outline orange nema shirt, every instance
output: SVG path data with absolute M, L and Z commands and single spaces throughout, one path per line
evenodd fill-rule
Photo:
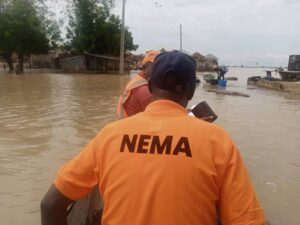
M 222 129 L 217 126 L 187 115 L 186 110 L 176 103 L 165 100 L 159 100 L 150 104 L 145 111 L 129 118 L 112 123 L 103 128 L 95 138 L 82 150 L 80 154 L 61 168 L 55 181 L 55 186 L 66 196 L 71 199 L 76 200 L 87 194 L 95 185 L 99 184 L 99 190 L 104 201 L 103 225 L 208 225 L 215 225 L 218 217 L 219 217 L 223 225 L 265 225 L 265 218 L 238 150 L 228 134 Z
M 133 78 L 129 82 L 126 86 L 124 91 L 120 97 L 118 102 L 117 109 L 117 117 L 118 119 L 122 119 L 136 114 L 145 110 L 146 107 L 153 101 L 153 97 L 148 88 L 148 81 L 147 81 L 143 72 L 142 72 L 138 74 Z

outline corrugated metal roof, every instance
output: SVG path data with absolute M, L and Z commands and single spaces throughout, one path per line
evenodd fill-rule
M 91 56 L 98 58 L 102 58 L 107 59 L 115 60 L 119 61 L 119 58 L 117 57 L 102 55 L 88 53 L 84 53 L 84 55 Z

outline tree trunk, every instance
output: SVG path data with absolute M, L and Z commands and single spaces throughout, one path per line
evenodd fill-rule
M 14 68 L 13 63 L 11 58 L 10 58 L 6 60 L 8 61 L 7 62 L 9 69 L 10 72 L 13 72 Z
M 19 73 L 24 73 L 24 55 L 22 54 L 18 54 L 19 61 L 18 65 L 19 63 Z
M 13 54 L 6 54 L 3 56 L 6 61 L 8 65 L 9 71 L 12 72 L 13 72 L 14 68 L 11 56 Z

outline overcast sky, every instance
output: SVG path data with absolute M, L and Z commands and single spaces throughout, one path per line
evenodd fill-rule
M 291 54 L 300 54 L 300 0 L 126 0 L 126 26 L 128 26 L 134 37 L 134 43 L 140 46 L 136 53 L 144 53 L 146 50 L 164 47 L 168 49 L 179 49 L 180 43 L 180 24 L 182 24 L 183 30 L 183 49 L 191 53 L 198 52 L 204 55 L 211 53 L 217 56 L 222 64 L 239 65 L 255 65 L 278 66 L 286 66 L 288 62 L 288 56 Z M 116 0 L 116 6 L 113 11 L 116 14 L 121 16 L 121 12 L 122 0 Z

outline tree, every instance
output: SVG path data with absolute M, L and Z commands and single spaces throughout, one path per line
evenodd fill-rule
M 11 72 L 13 69 L 13 63 L 11 57 L 12 57 L 13 49 L 13 43 L 9 42 L 7 38 L 6 39 L 7 34 L 6 32 L 8 29 L 9 23 L 7 11 L 8 4 L 8 0 L 1 0 L 0 3 L 0 55 L 7 61 L 9 69 Z
M 56 22 L 53 21 L 48 18 L 49 13 L 42 0 L 10 0 L 3 4 L 0 16 L 0 49 L 2 50 L 3 54 L 10 55 L 15 51 L 18 55 L 20 68 L 20 72 L 23 72 L 23 63 L 25 55 L 47 53 L 50 48 L 55 47 L 56 41 L 60 40 L 59 28 Z
M 115 5 L 113 0 L 69 0 L 69 8 L 71 9 L 69 12 L 69 26 L 67 31 L 68 45 L 77 52 L 82 52 L 87 51 L 87 52 L 104 54 L 115 55 L 119 55 L 120 49 L 120 44 L 121 22 L 118 17 L 110 13 L 111 8 Z M 135 50 L 139 47 L 134 44 L 132 35 L 127 26 L 126 30 L 125 47 L 126 50 Z

